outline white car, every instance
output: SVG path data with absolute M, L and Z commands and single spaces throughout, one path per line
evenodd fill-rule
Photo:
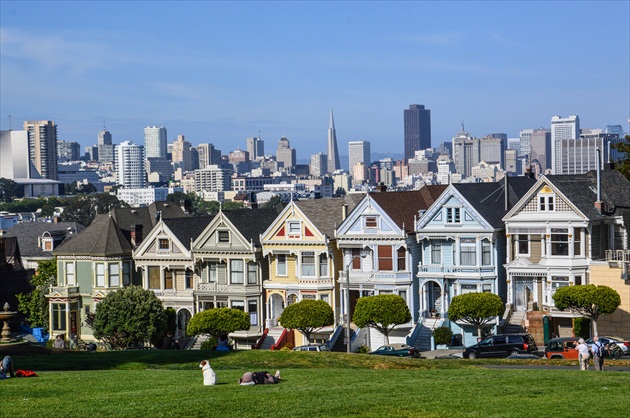
M 598 339 L 600 344 L 607 345 L 613 342 L 621 349 L 624 355 L 630 354 L 630 342 L 626 341 L 622 338 L 613 336 L 599 336 Z M 589 350 L 593 342 L 593 338 L 590 338 L 584 342 L 589 346 Z
M 328 347 L 326 345 L 322 344 L 310 344 L 308 345 L 300 346 L 293 348 L 293 351 L 314 351 L 319 352 L 326 351 L 330 351 Z

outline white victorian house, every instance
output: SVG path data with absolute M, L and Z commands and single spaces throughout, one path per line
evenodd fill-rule
M 342 303 L 341 310 L 343 320 L 348 317 L 345 306 L 349 306 L 349 316 L 351 320 L 357 300 L 361 297 L 383 294 L 395 294 L 400 296 L 406 301 L 413 318 L 409 323 L 396 326 L 389 336 L 390 343 L 406 343 L 406 337 L 418 319 L 418 289 L 416 275 L 420 251 L 414 235 L 414 222 L 420 212 L 426 210 L 447 186 L 426 186 L 417 191 L 385 192 L 370 193 L 364 197 L 335 231 L 335 236 L 343 257 L 338 283 Z M 365 338 L 367 345 L 373 350 L 384 344 L 384 336 L 376 330 L 370 329 Z M 345 301 L 349 295 L 349 304 Z

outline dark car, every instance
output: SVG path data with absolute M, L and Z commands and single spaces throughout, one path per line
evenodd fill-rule
M 533 338 L 530 334 L 501 334 L 484 338 L 478 343 L 465 349 L 462 357 L 471 359 L 489 357 L 506 357 L 517 354 L 534 354 L 539 351 Z
M 407 357 L 412 357 L 416 358 L 420 356 L 420 351 L 414 347 L 410 346 L 406 344 L 390 344 L 388 345 L 384 345 L 369 354 L 384 355 L 390 356 Z

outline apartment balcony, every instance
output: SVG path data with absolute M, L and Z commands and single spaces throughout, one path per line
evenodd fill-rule
M 219 284 L 216 282 L 209 282 L 207 283 L 198 283 L 193 291 L 200 293 L 241 293 L 260 292 L 260 284 L 252 284 L 248 285 L 240 284 Z M 190 290 L 192 295 L 193 290 Z
M 474 274 L 478 277 L 480 275 L 496 276 L 496 270 L 495 266 L 452 266 L 430 265 L 420 265 L 418 271 L 420 273 L 425 273 L 433 275 L 450 276 L 457 274 L 458 275 Z
M 161 299 L 193 299 L 193 289 L 179 290 L 166 289 L 164 290 L 152 290 L 157 297 Z
M 52 286 L 49 288 L 49 292 L 48 296 L 59 297 L 75 297 L 80 295 L 80 290 L 79 286 Z
M 401 284 L 408 284 L 411 280 L 411 272 L 387 272 L 379 271 L 375 272 L 351 271 L 349 275 L 349 281 L 354 284 L 365 283 L 376 283 Z M 346 272 L 341 272 L 339 280 L 345 282 L 346 280 Z

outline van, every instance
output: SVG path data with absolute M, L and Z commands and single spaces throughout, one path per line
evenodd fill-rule
M 517 354 L 536 354 L 538 349 L 534 340 L 530 334 L 501 334 L 490 336 L 483 339 L 478 343 L 465 349 L 462 357 L 471 359 L 493 357 L 506 357 Z

